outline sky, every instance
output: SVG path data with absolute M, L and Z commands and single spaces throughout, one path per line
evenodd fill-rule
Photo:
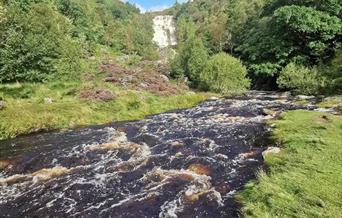
M 141 11 L 141 12 L 152 11 L 160 11 L 170 7 L 177 1 L 175 0 L 127 0 L 131 3 L 135 4 Z M 181 2 L 186 2 L 186 0 L 178 0 L 178 2 L 183 3 Z

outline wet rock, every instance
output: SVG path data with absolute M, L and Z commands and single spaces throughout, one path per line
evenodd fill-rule
M 1 160 L 0 161 L 0 170 L 6 169 L 10 164 L 10 162 L 9 161 Z
M 262 151 L 262 155 L 264 159 L 269 155 L 277 154 L 281 152 L 281 149 L 277 147 L 269 147 L 268 149 L 263 152 Z
M 176 158 L 184 156 L 182 152 L 179 152 L 175 154 L 175 157 L 178 157 Z
M 216 190 L 221 194 L 226 194 L 230 192 L 230 188 L 229 185 L 223 182 L 221 183 L 215 187 L 215 191 Z
M 6 105 L 5 101 L 0 101 L 0 110 L 3 110 L 6 106 Z
M 171 147 L 174 148 L 180 148 L 184 146 L 184 143 L 179 141 L 174 141 L 170 143 Z
M 115 98 L 114 94 L 109 90 L 99 89 L 95 90 L 85 90 L 81 91 L 80 96 L 83 99 L 93 101 L 101 101 L 108 102 L 114 100 Z
M 188 170 L 200 175 L 207 175 L 207 176 L 211 175 L 211 171 L 210 170 L 207 166 L 200 164 L 191 164 L 188 168 Z
M 315 98 L 315 96 L 309 96 L 303 95 L 299 95 L 295 97 L 297 98 L 295 99 L 302 100 L 310 100 Z

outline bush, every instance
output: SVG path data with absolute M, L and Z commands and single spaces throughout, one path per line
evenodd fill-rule
M 223 94 L 226 94 L 230 92 L 241 91 L 245 90 L 245 89 L 249 88 L 250 84 L 250 80 L 246 78 L 247 72 L 246 68 L 241 62 L 241 61 L 231 56 L 224 53 L 220 53 L 213 56 L 209 61 L 205 68 L 202 72 L 200 77 L 203 84 L 206 88 L 212 91 L 219 92 Z
M 311 95 L 320 93 L 321 89 L 324 87 L 325 79 L 318 73 L 317 69 L 313 68 L 311 69 L 304 66 L 293 63 L 290 63 L 283 69 L 277 81 L 280 88 L 290 90 L 298 94 L 307 94 Z

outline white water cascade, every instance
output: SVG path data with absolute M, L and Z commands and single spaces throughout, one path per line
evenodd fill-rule
M 156 16 L 153 20 L 154 36 L 153 40 L 159 47 L 160 48 L 165 48 L 171 46 L 177 45 L 176 32 L 175 24 L 174 21 L 173 16 Z

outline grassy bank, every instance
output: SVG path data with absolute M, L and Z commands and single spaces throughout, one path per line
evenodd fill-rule
M 0 111 L 0 139 L 4 139 L 14 137 L 23 134 L 31 133 L 43 129 L 62 129 L 79 126 L 108 123 L 113 121 L 132 120 L 141 119 L 146 115 L 159 113 L 174 109 L 190 107 L 195 105 L 209 97 L 211 95 L 204 93 L 184 92 L 180 94 L 167 96 L 159 96 L 144 91 L 124 90 L 111 84 L 102 84 L 101 87 L 111 91 L 114 95 L 115 99 L 109 102 L 89 101 L 80 99 L 79 92 L 87 84 L 73 83 L 58 83 L 41 84 L 22 84 L 0 85 L 0 97 L 6 100 L 6 108 Z M 54 103 L 45 103 L 45 97 L 51 98 Z
M 270 170 L 268 173 L 260 172 L 257 182 L 253 182 L 247 185 L 246 189 L 238 196 L 244 205 L 243 212 L 246 217 L 260 217 L 265 218 L 270 217 L 342 217 L 342 117 L 314 112 L 304 111 L 294 111 L 288 113 L 280 120 L 275 122 L 277 127 L 274 133 L 274 137 L 283 148 L 280 154 L 267 157 L 266 163 Z
M 145 91 L 123 90 L 110 84 L 106 85 L 106 89 L 114 93 L 115 99 L 109 102 L 86 101 L 79 98 L 77 94 L 80 84 L 76 83 L 64 84 L 66 83 L 56 83 L 54 84 L 22 84 L 2 85 L 0 89 L 2 92 L 2 98 L 6 99 L 6 108 L 0 111 L 0 139 L 4 139 L 14 137 L 22 134 L 31 133 L 43 129 L 62 129 L 71 127 L 106 123 L 114 121 L 131 120 L 141 119 L 146 115 L 164 112 L 173 109 L 191 107 L 208 98 L 211 94 L 188 92 L 184 91 L 183 93 L 169 96 L 158 96 Z M 43 99 L 47 97 L 53 99 L 53 103 L 46 103 Z

